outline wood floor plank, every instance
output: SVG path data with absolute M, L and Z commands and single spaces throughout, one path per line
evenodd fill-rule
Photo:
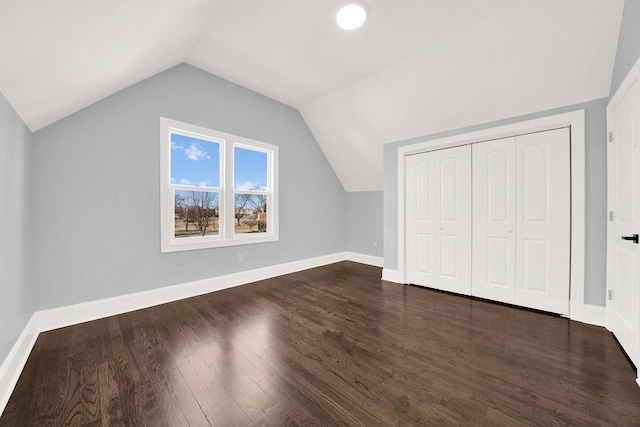
M 149 382 L 131 362 L 132 356 L 130 350 L 124 342 L 121 326 L 118 318 L 112 317 L 105 320 L 104 336 L 102 341 L 104 360 L 100 372 L 101 408 L 103 412 L 102 420 L 104 425 L 129 425 L 133 426 L 156 425 L 163 425 L 164 421 L 160 415 L 156 405 L 157 401 L 154 395 L 149 396 Z
M 171 355 L 174 351 L 170 344 L 168 330 L 162 323 L 156 322 L 159 317 L 153 312 L 135 312 L 132 316 L 130 332 L 134 335 L 127 340 L 132 348 L 132 353 L 137 355 L 138 367 L 150 381 L 166 422 L 169 426 L 182 425 L 210 425 L 204 415 L 191 391 L 180 374 Z
M 150 426 L 317 425 L 481 425 L 504 426 L 553 425 L 640 425 L 640 391 L 635 382 L 635 371 L 607 330 L 546 314 L 420 288 L 380 281 L 380 269 L 350 262 L 343 262 L 45 333 L 39 337 L 0 421 L 3 426 L 114 425 Z

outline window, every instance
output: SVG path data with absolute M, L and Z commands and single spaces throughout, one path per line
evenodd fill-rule
M 274 241 L 278 241 L 277 159 L 278 147 L 269 144 L 184 123 L 162 118 L 161 123 L 161 252 L 168 252 Z

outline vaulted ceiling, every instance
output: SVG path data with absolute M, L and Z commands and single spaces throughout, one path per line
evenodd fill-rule
M 299 109 L 347 191 L 381 190 L 383 178 L 382 147 L 384 143 L 567 105 L 608 96 L 624 0 L 364 0 L 370 15 L 362 29 L 349 32 L 336 27 L 334 14 L 348 0 L 0 0 L 0 90 L 33 132 L 118 91 L 183 61 Z

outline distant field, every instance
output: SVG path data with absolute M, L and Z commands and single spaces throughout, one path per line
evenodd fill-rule
M 188 230 L 185 229 L 185 222 L 181 219 L 176 219 L 174 227 L 174 235 L 176 238 L 191 237 L 195 237 L 202 236 L 195 223 L 190 222 L 188 226 Z M 247 220 L 235 225 L 235 232 L 239 234 L 266 232 L 266 229 L 259 232 L 257 222 L 251 219 L 247 219 Z M 217 223 L 209 225 L 205 233 L 205 236 L 213 236 L 219 234 L 219 224 Z

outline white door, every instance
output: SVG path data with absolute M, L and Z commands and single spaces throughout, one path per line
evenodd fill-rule
M 515 137 L 474 144 L 472 150 L 473 178 L 473 242 L 472 295 L 492 300 L 515 304 L 515 298 Z
M 568 128 L 528 134 L 516 137 L 515 147 L 516 195 L 516 230 L 515 249 L 516 255 L 515 304 L 565 315 L 569 314 L 570 264 L 570 202 L 571 198 L 570 179 L 570 136 Z
M 639 216 L 640 212 L 640 176 L 638 150 L 640 142 L 640 84 L 636 72 L 635 81 L 625 81 L 608 106 L 608 128 L 613 142 L 608 144 L 608 197 L 609 209 L 614 219 L 608 222 L 607 281 L 607 307 L 608 327 L 614 334 L 630 358 L 636 365 L 640 367 L 640 335 L 639 331 L 640 289 L 640 246 L 637 240 L 625 240 L 637 237 L 640 232 Z M 627 79 L 633 77 L 635 66 Z
M 407 282 L 434 287 L 436 286 L 435 279 L 435 231 L 436 227 L 435 216 L 435 159 L 431 152 L 422 154 L 407 156 L 405 168 L 406 172 L 406 225 L 407 229 L 406 242 Z
M 452 148 L 413 155 L 406 157 L 406 172 L 407 278 L 410 283 L 463 294 L 469 295 L 471 290 L 471 148 L 466 146 Z

